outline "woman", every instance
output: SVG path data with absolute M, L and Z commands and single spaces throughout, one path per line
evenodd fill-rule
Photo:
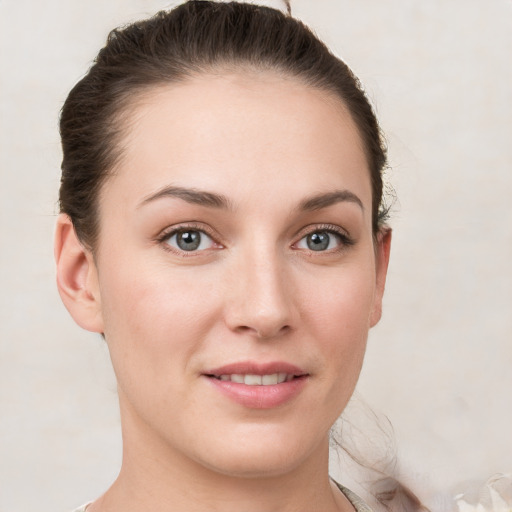
M 368 331 L 379 321 L 391 240 L 382 203 L 382 171 L 386 159 L 377 121 L 352 72 L 300 23 L 276 10 L 244 4 L 221 4 L 191 1 L 169 12 L 113 32 L 88 73 L 72 90 L 62 110 L 61 131 L 64 157 L 55 247 L 59 293 L 72 316 L 81 327 L 105 336 L 117 378 L 123 431 L 123 464 L 118 478 L 106 493 L 87 507 L 87 512 L 144 510 L 325 511 L 370 510 L 353 493 L 330 480 L 328 472 L 329 430 L 346 405 L 354 389 L 363 359 Z

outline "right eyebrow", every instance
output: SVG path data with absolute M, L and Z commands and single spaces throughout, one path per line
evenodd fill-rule
M 166 186 L 161 189 L 151 194 L 142 200 L 137 207 L 140 207 L 156 200 L 166 197 L 177 198 L 192 204 L 195 204 L 210 207 L 224 209 L 231 209 L 232 205 L 228 198 L 222 195 L 193 188 L 189 188 L 173 186 Z

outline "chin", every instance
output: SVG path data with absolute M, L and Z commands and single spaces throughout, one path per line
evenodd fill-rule
M 247 439 L 234 437 L 232 443 L 221 443 L 217 446 L 210 445 L 209 452 L 202 452 L 201 463 L 206 467 L 220 474 L 228 476 L 244 478 L 256 478 L 275 477 L 291 473 L 299 467 L 316 453 L 322 454 L 323 443 L 318 440 L 309 440 L 299 437 L 295 438 L 288 433 L 286 436 L 272 436 L 260 434 Z M 325 440 L 326 449 L 328 452 L 328 437 L 326 433 Z M 204 457 L 203 453 L 208 453 L 208 457 Z
M 299 466 L 301 461 L 296 459 L 296 457 L 284 458 L 268 453 L 260 453 L 258 457 L 254 458 L 249 458 L 253 456 L 241 456 L 238 453 L 228 460 L 225 456 L 222 460 L 208 461 L 203 461 L 203 464 L 209 469 L 224 476 L 252 479 L 256 479 L 276 477 L 291 473 Z

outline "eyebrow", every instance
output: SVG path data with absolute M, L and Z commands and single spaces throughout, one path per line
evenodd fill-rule
M 172 186 L 167 186 L 146 197 L 139 205 L 139 207 L 154 201 L 165 197 L 176 198 L 183 200 L 189 203 L 210 207 L 224 209 L 231 209 L 231 203 L 228 198 L 220 194 L 203 191 L 197 189 Z
M 139 207 L 159 199 L 167 197 L 180 199 L 192 204 L 222 209 L 233 209 L 231 201 L 226 196 L 193 188 L 189 188 L 174 186 L 166 186 L 143 199 Z M 351 202 L 357 204 L 363 212 L 365 210 L 362 202 L 358 196 L 348 190 L 336 190 L 331 192 L 321 193 L 305 199 L 300 202 L 298 206 L 298 211 L 316 211 L 331 206 L 340 202 Z
M 365 210 L 362 202 L 360 198 L 349 190 L 338 190 L 330 192 L 323 193 L 304 199 L 299 205 L 299 210 L 308 211 L 313 211 L 322 209 L 340 202 L 351 202 L 357 204 L 363 212 Z

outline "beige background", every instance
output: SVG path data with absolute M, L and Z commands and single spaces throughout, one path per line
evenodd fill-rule
M 387 414 L 395 429 L 400 474 L 436 510 L 449 510 L 452 495 L 498 471 L 512 471 L 512 90 L 512 2 L 508 0 L 294 0 L 294 13 L 306 21 L 359 75 L 374 102 L 389 143 L 392 169 L 388 175 L 399 197 L 392 220 L 395 236 L 383 322 L 371 333 L 367 359 L 358 392 L 374 410 Z M 82 76 L 111 27 L 144 16 L 170 4 L 157 0 L 46 0 L 0 0 L 0 227 L 1 231 L 0 272 L 0 512 L 64 512 L 99 494 L 115 476 L 120 460 L 119 423 L 114 384 L 103 340 L 77 329 L 60 303 L 55 287 L 51 242 L 59 177 L 60 152 L 57 128 L 58 112 L 68 90 Z

